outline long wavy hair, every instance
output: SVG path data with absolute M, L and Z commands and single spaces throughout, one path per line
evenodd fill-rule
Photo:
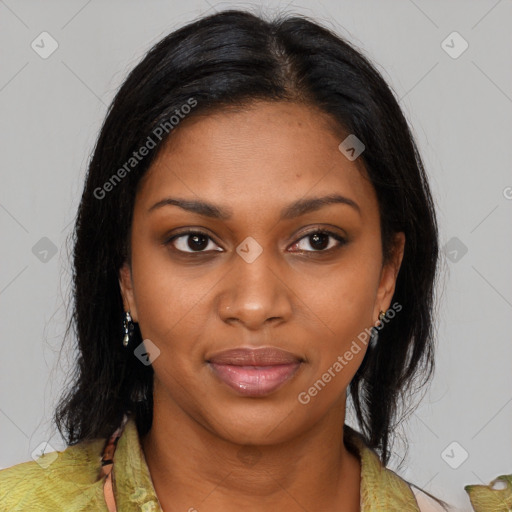
M 119 285 L 119 269 L 130 257 L 130 231 L 135 197 L 141 180 L 174 128 L 180 130 L 180 125 L 170 127 L 169 118 L 185 111 L 188 118 L 231 107 L 241 107 L 257 100 L 299 102 L 327 113 L 342 133 L 355 134 L 366 146 L 360 157 L 376 192 L 379 205 L 384 262 L 391 256 L 393 233 L 403 231 L 407 242 L 392 301 L 402 305 L 400 313 L 379 332 L 379 342 L 367 352 L 348 389 L 360 430 L 368 446 L 378 452 L 385 465 L 389 459 L 393 432 L 400 419 L 401 406 L 410 406 L 413 384 L 420 380 L 416 390 L 428 383 L 434 368 L 434 296 L 438 256 L 438 231 L 435 210 L 426 174 L 413 135 L 391 89 L 367 57 L 334 32 L 301 15 L 279 15 L 269 21 L 251 12 L 230 9 L 196 20 L 171 33 L 154 45 L 127 77 L 110 105 L 90 161 L 73 234 L 73 310 L 65 335 L 74 327 L 78 355 L 71 383 L 57 405 L 53 419 L 69 446 L 83 440 L 109 436 L 127 411 L 134 413 L 141 437 L 151 429 L 153 404 L 153 366 L 146 366 L 122 347 L 124 310 Z M 135 166 L 132 154 L 148 143 L 148 136 L 156 144 Z M 143 341 L 136 325 L 134 347 Z M 123 179 L 115 182 L 111 179 L 115 173 Z M 194 108 L 182 108 L 194 101 Z

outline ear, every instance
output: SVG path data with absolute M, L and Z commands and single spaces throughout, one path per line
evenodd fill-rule
M 130 311 L 130 315 L 134 322 L 138 322 L 138 318 L 136 306 L 133 289 L 133 284 L 130 266 L 126 261 L 119 271 L 119 283 L 123 300 L 123 304 L 125 311 Z
M 380 310 L 386 311 L 388 310 L 395 290 L 396 281 L 400 268 L 404 253 L 405 243 L 405 235 L 403 232 L 395 233 L 392 255 L 389 262 L 383 266 L 375 304 L 375 308 L 373 314 L 373 318 L 376 323 Z

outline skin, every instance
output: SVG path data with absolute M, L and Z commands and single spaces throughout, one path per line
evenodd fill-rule
M 360 158 L 350 162 L 337 147 L 347 134 L 336 128 L 331 118 L 311 107 L 293 103 L 255 102 L 250 110 L 226 111 L 183 120 L 148 171 L 137 194 L 133 213 L 131 266 L 126 262 L 119 274 L 124 304 L 140 327 L 143 339 L 150 339 L 161 352 L 152 364 L 155 372 L 153 426 L 141 442 L 158 498 L 164 511 L 253 511 L 272 510 L 303 511 L 324 510 L 359 511 L 360 460 L 348 451 L 342 439 L 347 387 L 364 358 L 366 345 L 306 406 L 298 401 L 298 394 L 308 390 L 349 348 L 363 330 L 377 324 L 379 311 L 390 307 L 405 242 L 403 233 L 397 234 L 394 255 L 389 264 L 383 265 L 378 204 L 373 186 L 367 178 Z M 214 352 L 237 347 L 276 346 L 306 359 L 292 379 L 266 397 L 243 397 L 216 378 L 205 360 Z M 332 204 L 293 219 L 279 220 L 280 210 L 298 199 L 323 196 L 337 193 L 358 203 L 360 212 L 346 204 Z M 233 211 L 230 220 L 214 219 L 170 205 L 147 212 L 153 204 L 168 197 L 207 201 Z M 254 238 L 264 251 L 250 264 L 235 249 L 248 237 Z M 307 234 L 319 228 L 328 229 L 348 240 L 344 246 L 330 236 L 315 243 Z M 199 248 L 191 236 L 183 235 L 184 228 L 198 229 L 209 236 Z M 165 245 L 172 235 L 182 235 Z

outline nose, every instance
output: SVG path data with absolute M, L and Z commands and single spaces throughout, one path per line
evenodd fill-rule
M 222 286 L 218 300 L 219 314 L 223 321 L 230 323 L 237 322 L 243 324 L 247 329 L 256 330 L 263 328 L 267 322 L 279 323 L 288 321 L 292 313 L 292 288 L 291 283 L 286 283 L 286 274 L 271 257 L 270 252 L 264 250 L 254 261 L 249 262 L 234 252 L 232 267 L 222 282 Z

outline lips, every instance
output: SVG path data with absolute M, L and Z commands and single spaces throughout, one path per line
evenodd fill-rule
M 213 355 L 207 361 L 216 378 L 238 393 L 245 396 L 258 397 L 267 395 L 282 387 L 297 371 L 304 360 L 297 355 L 272 347 L 264 347 L 259 349 L 239 348 L 221 352 Z
M 215 354 L 208 359 L 208 362 L 218 364 L 226 364 L 238 366 L 270 366 L 286 364 L 294 364 L 302 361 L 302 358 L 286 351 L 272 347 L 263 347 L 258 349 L 244 348 L 238 348 L 225 351 Z

